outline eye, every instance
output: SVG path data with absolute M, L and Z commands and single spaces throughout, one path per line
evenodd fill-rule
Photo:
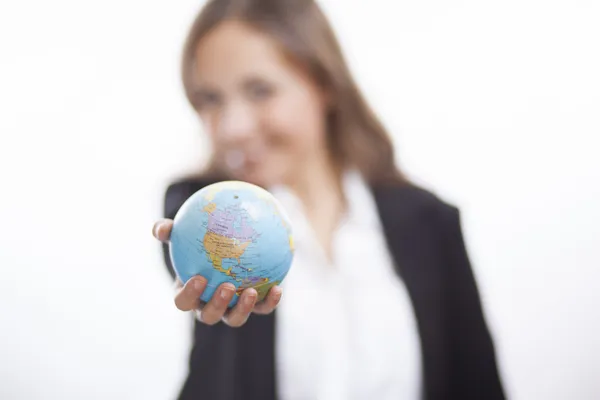
M 197 110 L 204 110 L 217 107 L 221 105 L 223 101 L 222 97 L 218 92 L 208 91 L 203 90 L 197 92 L 194 96 L 194 105 Z
M 273 86 L 265 82 L 255 81 L 249 83 L 246 88 L 246 91 L 249 98 L 254 101 L 261 101 L 265 100 L 269 98 L 274 94 L 274 90 Z

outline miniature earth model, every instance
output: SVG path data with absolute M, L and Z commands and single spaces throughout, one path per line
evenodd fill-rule
M 230 281 L 236 288 L 236 294 L 228 306 L 235 305 L 244 289 L 252 287 L 258 292 L 258 301 L 262 300 L 267 294 L 270 288 L 280 284 L 290 269 L 294 253 L 294 244 L 290 222 L 281 205 L 268 191 L 249 183 L 238 181 L 224 181 L 207 186 L 193 194 L 182 206 L 175 217 L 170 240 L 170 255 L 173 266 L 180 280 L 184 283 L 197 274 L 207 279 L 208 284 L 200 300 L 208 302 L 220 284 Z

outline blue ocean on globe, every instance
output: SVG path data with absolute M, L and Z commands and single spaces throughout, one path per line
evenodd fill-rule
M 180 280 L 184 283 L 197 274 L 207 279 L 208 285 L 201 297 L 202 301 L 208 302 L 220 284 L 230 281 L 236 288 L 236 293 L 228 306 L 235 305 L 243 290 L 251 287 L 257 290 L 259 302 L 266 296 L 270 288 L 280 284 L 289 271 L 294 255 L 294 243 L 290 221 L 280 203 L 267 191 L 255 185 L 239 181 L 224 181 L 207 186 L 193 194 L 182 206 L 175 217 L 170 240 L 170 255 L 173 266 Z

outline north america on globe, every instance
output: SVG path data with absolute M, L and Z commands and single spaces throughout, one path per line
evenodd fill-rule
M 292 262 L 294 253 L 293 233 L 290 222 L 280 203 L 267 191 L 257 186 L 245 182 L 235 181 L 225 181 L 210 185 L 193 194 L 182 206 L 175 217 L 170 243 L 170 253 L 173 266 L 180 280 L 185 282 L 195 275 L 201 275 L 207 279 L 208 285 L 201 297 L 201 301 L 209 301 L 218 286 L 225 282 L 231 282 L 236 288 L 236 293 L 229 306 L 235 305 L 243 290 L 252 287 L 258 292 L 258 301 L 262 300 L 273 286 L 280 285 L 288 272 Z

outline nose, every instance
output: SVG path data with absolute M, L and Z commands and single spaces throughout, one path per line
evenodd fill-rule
M 230 144 L 239 144 L 252 139 L 256 133 L 257 123 L 257 117 L 250 106 L 241 101 L 231 101 L 222 111 L 218 131 L 219 139 Z

